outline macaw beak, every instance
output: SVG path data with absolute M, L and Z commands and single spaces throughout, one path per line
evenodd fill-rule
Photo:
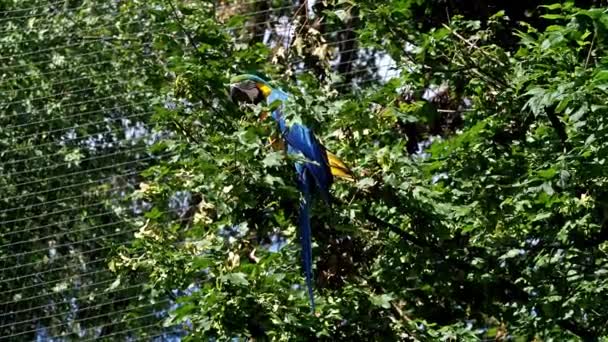
M 232 101 L 236 104 L 245 103 L 256 104 L 260 103 L 263 99 L 263 95 L 262 95 L 260 90 L 255 87 L 245 87 L 240 84 L 230 84 L 230 96 Z

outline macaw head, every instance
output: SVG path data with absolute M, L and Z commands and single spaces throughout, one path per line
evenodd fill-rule
M 237 75 L 230 80 L 230 94 L 232 101 L 238 104 L 243 102 L 246 103 L 257 104 L 265 100 L 269 96 L 272 91 L 272 89 L 268 82 L 258 76 L 250 74 Z

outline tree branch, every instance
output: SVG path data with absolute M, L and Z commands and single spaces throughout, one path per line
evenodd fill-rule
M 571 145 L 568 141 L 568 136 L 566 132 L 565 128 L 563 124 L 556 115 L 554 106 L 546 108 L 546 113 L 552 126 L 556 132 L 560 140 L 565 152 L 569 151 L 571 149 Z
M 484 50 L 480 48 L 461 35 L 459 34 L 446 24 L 443 24 L 443 27 L 447 29 L 453 35 L 462 41 L 466 44 L 475 49 L 492 61 L 502 67 L 505 67 L 505 65 L 502 61 L 498 60 Z
M 205 60 L 204 56 L 203 56 L 198 47 L 194 39 L 188 30 L 186 30 L 185 26 L 180 18 L 176 8 L 172 1 L 173 0 L 167 0 L 167 2 L 172 11 L 172 12 L 177 24 L 182 32 L 186 37 L 188 41 L 188 42 L 194 50 L 196 55 L 204 62 Z

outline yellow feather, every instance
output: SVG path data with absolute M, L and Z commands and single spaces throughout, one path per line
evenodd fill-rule
M 343 179 L 349 181 L 355 181 L 354 175 L 350 169 L 335 155 L 327 150 L 327 155 L 332 175 Z
M 258 88 L 262 93 L 264 97 L 265 98 L 267 98 L 269 96 L 272 91 L 272 89 L 268 86 L 262 83 L 257 83 L 257 86 Z

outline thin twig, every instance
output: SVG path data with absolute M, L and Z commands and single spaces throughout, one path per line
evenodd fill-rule
M 484 55 L 502 67 L 506 66 L 505 65 L 504 63 L 499 60 L 496 59 L 491 55 L 464 37 L 453 30 L 452 29 L 452 28 L 445 24 L 443 24 L 443 27 L 447 29 L 455 36 L 471 47 L 479 51 Z
M 172 0 L 167 0 L 177 24 L 182 32 L 186 37 L 187 38 L 189 43 L 193 48 L 195 52 L 201 59 L 204 63 L 204 57 L 198 48 L 198 47 L 195 41 L 188 30 L 185 29 L 185 26 L 181 20 L 178 13 L 176 8 L 173 3 Z
M 415 324 L 412 319 L 405 314 L 394 302 L 391 302 L 391 306 L 398 317 L 402 319 L 410 325 L 414 325 Z M 420 341 L 409 328 L 405 327 L 409 335 L 413 340 L 417 342 Z
M 400 237 L 404 240 L 418 247 L 423 249 L 428 248 L 434 251 L 439 252 L 438 247 L 425 241 L 424 240 L 405 231 L 399 227 L 395 225 L 385 221 L 371 213 L 369 207 L 363 207 L 362 214 L 365 220 L 374 224 L 377 226 L 383 227 L 394 233 Z M 342 200 L 334 196 L 331 197 L 332 202 L 336 203 L 345 204 Z
M 454 113 L 469 112 L 474 111 L 471 109 L 463 109 L 459 110 L 445 109 L 436 109 L 437 112 L 442 113 Z
M 590 60 L 591 56 L 593 50 L 596 37 L 595 33 L 594 33 L 589 50 L 585 61 L 584 68 L 585 69 L 586 69 Z
M 308 2 L 305 0 L 297 9 L 292 16 L 292 23 L 290 24 L 289 33 L 288 35 L 283 37 L 283 45 L 286 38 L 288 43 L 287 46 L 287 50 L 285 54 L 285 60 L 289 60 L 292 49 L 291 48 L 293 43 L 296 39 L 296 37 L 300 35 L 303 28 L 307 23 L 308 19 L 307 18 L 307 13 L 305 13 L 306 18 L 300 29 L 296 32 L 295 26 L 297 25 L 297 17 L 299 13 L 304 7 L 308 8 Z M 293 39 L 291 39 L 292 26 L 294 34 Z
M 189 131 L 184 128 L 178 120 L 173 120 L 174 124 L 189 138 L 194 142 L 198 144 L 199 143 L 198 139 L 193 136 Z

